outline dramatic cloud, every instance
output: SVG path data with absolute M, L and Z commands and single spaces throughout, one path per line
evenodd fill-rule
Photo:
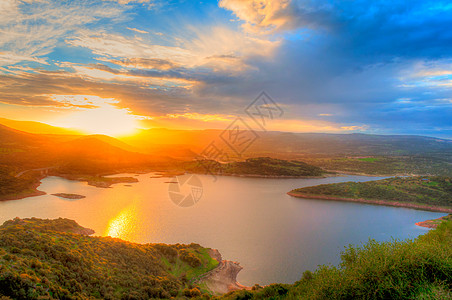
M 5 0 L 0 2 L 0 98 L 3 112 L 12 112 L 31 107 L 41 108 L 42 115 L 48 117 L 51 108 L 58 112 L 83 108 L 57 100 L 72 95 L 76 100 L 79 94 L 101 102 L 116 99 L 109 106 L 137 115 L 151 117 L 150 121 L 169 126 L 176 124 L 183 126 L 222 127 L 231 117 L 244 114 L 244 109 L 264 89 L 285 111 L 284 118 L 273 128 L 277 130 L 430 134 L 440 136 L 452 136 L 450 121 L 452 109 L 452 7 L 448 1 L 415 0 L 409 1 L 358 0 L 353 1 L 287 0 L 208 0 L 201 3 L 194 1 L 100 1 Z M 82 107 L 95 112 L 95 107 Z

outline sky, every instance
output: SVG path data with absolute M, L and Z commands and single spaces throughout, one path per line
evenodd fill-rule
M 300 0 L 223 0 L 219 1 L 127 0 L 54 1 L 50 0 L 0 0 L 0 117 L 44 122 L 53 125 L 82 129 L 87 132 L 117 135 L 130 133 L 136 128 L 161 127 L 183 129 L 225 128 L 238 117 L 247 118 L 245 109 L 264 90 L 284 113 L 279 119 L 268 123 L 266 130 L 310 132 L 393 134 L 412 134 L 452 138 L 452 4 L 448 1 L 351 0 L 335 1 Z

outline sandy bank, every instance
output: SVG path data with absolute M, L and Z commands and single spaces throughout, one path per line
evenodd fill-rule
M 409 203 L 392 201 L 374 200 L 358 198 L 346 198 L 330 196 L 322 195 L 317 195 L 307 194 L 288 192 L 287 194 L 294 197 L 310 199 L 316 199 L 338 201 L 342 201 L 362 203 L 388 206 L 409 208 L 437 212 L 452 213 L 452 209 L 443 207 L 426 205 Z
M 239 263 L 226 260 L 222 260 L 221 254 L 215 249 L 210 249 L 210 253 L 211 257 L 215 259 L 219 262 L 218 266 L 214 269 L 204 274 L 194 282 L 200 284 L 204 284 L 209 290 L 215 294 L 222 294 L 237 290 L 244 289 L 251 289 L 248 287 L 246 287 L 238 283 L 236 278 L 238 274 L 243 268 L 239 264 Z

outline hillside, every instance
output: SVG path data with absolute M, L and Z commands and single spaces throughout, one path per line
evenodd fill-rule
M 254 286 L 252 291 L 240 291 L 228 294 L 218 298 L 227 300 L 252 299 L 372 299 L 427 299 L 444 300 L 452 298 L 452 221 L 445 221 L 434 230 L 413 240 L 385 242 L 381 243 L 371 240 L 361 247 L 349 246 L 341 253 L 341 262 L 337 267 L 329 266 L 320 266 L 315 272 L 305 271 L 300 280 L 293 284 L 274 284 L 266 287 Z
M 399 177 L 367 182 L 351 182 L 319 185 L 292 190 L 289 194 L 296 197 L 351 201 L 356 200 L 362 202 L 388 205 L 403 206 L 428 209 L 448 212 L 452 212 L 452 178 L 436 176 L 438 177 Z M 416 205 L 423 207 L 415 207 Z
M 29 169 L 48 167 L 56 167 L 61 168 L 61 173 L 68 172 L 70 169 L 72 173 L 76 172 L 93 174 L 111 172 L 121 168 L 129 168 L 138 166 L 157 165 L 171 161 L 170 157 L 150 155 L 135 152 L 134 148 L 116 139 L 107 136 L 99 135 L 78 136 L 64 135 L 49 135 L 33 134 L 16 130 L 2 125 L 0 125 L 0 166 L 8 167 L 12 170 L 18 172 Z
M 44 123 L 31 121 L 21 121 L 8 119 L 4 118 L 0 118 L 0 124 L 1 124 L 14 129 L 31 133 L 40 134 L 50 134 L 73 135 L 79 135 L 82 133 L 74 129 L 71 129 L 53 126 Z
M 158 154 L 164 154 L 184 160 L 190 160 L 195 158 L 212 142 L 232 159 L 237 161 L 255 157 L 269 157 L 287 160 L 299 160 L 332 171 L 384 175 L 394 175 L 398 174 L 409 175 L 435 175 L 452 176 L 452 140 L 424 136 L 396 135 L 346 134 L 273 132 L 258 132 L 259 136 L 240 157 L 219 137 L 225 135 L 223 130 L 186 130 L 152 129 L 141 131 L 136 135 L 122 138 L 122 140 L 138 149 L 142 152 Z
M 186 245 L 146 244 L 136 244 L 108 237 L 89 237 L 93 232 L 68 219 L 47 220 L 33 219 L 17 219 L 5 222 L 0 228 L 0 296 L 7 296 L 13 299 L 138 299 L 183 297 L 183 295 L 199 295 L 202 288 L 193 286 L 190 281 L 214 268 L 219 263 L 209 255 L 207 249 L 195 244 Z
M 388 156 L 438 154 L 445 154 L 452 155 L 452 140 L 424 136 L 404 135 L 341 134 L 313 133 L 299 133 L 270 131 L 268 132 L 259 132 L 259 137 L 247 150 L 246 155 L 258 156 L 264 156 L 272 153 L 305 155 L 309 154 L 333 156 L 356 155 L 373 155 Z M 212 141 L 218 140 L 224 130 L 182 130 L 160 129 L 141 130 L 137 135 L 121 138 L 128 144 L 138 147 L 152 147 L 156 144 L 165 145 L 184 145 L 191 148 L 195 151 L 200 151 Z
M 63 153 L 59 151 L 65 144 L 69 150 L 72 143 L 82 145 L 82 141 L 86 141 L 86 147 L 96 149 L 89 140 L 96 140 L 104 142 L 108 145 L 128 152 L 128 163 L 132 164 L 131 156 L 135 156 L 155 162 L 188 161 L 195 159 L 212 142 L 229 156 L 232 161 L 240 161 L 247 158 L 268 157 L 284 160 L 298 160 L 334 172 L 343 172 L 379 175 L 433 175 L 452 176 L 452 140 L 421 136 L 393 135 L 345 134 L 298 133 L 282 132 L 258 132 L 259 136 L 240 157 L 219 137 L 225 133 L 221 130 L 187 130 L 155 129 L 141 130 L 135 135 L 124 137 L 120 140 L 104 135 L 72 135 L 64 134 L 56 126 L 52 134 L 31 134 L 0 125 L 0 153 L 10 153 L 6 158 L 0 155 L 0 163 L 12 160 L 16 166 L 28 165 L 26 168 L 47 166 L 61 157 Z M 96 161 L 108 160 L 98 152 Z M 159 168 L 164 169 L 175 166 L 160 164 Z M 49 125 L 38 123 L 37 128 Z
M 251 158 L 241 161 L 226 163 L 220 163 L 215 161 L 207 160 L 195 161 L 183 164 L 183 168 L 185 171 L 197 173 L 225 175 L 271 177 L 305 177 L 321 176 L 327 173 L 318 167 L 310 165 L 300 161 L 289 161 L 271 158 L 269 157 L 259 157 L 257 158 Z

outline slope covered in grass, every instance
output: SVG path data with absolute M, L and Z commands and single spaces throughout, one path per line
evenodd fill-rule
M 186 163 L 181 167 L 186 171 L 198 173 L 210 173 L 222 175 L 264 176 L 273 177 L 302 177 L 321 176 L 327 173 L 319 167 L 313 166 L 300 161 L 290 161 L 266 157 L 259 157 L 255 158 L 249 158 L 244 161 L 231 162 L 227 163 L 222 163 L 212 160 L 203 160 Z
M 366 199 L 371 200 L 394 201 L 404 203 L 420 204 L 424 205 L 448 208 L 452 208 L 452 178 L 448 177 L 437 176 L 435 177 L 399 177 L 367 182 L 350 182 L 330 184 L 326 184 L 292 190 L 290 194 L 294 196 L 319 196 L 356 199 Z
M 146 244 L 137 244 L 106 237 L 90 237 L 91 231 L 68 219 L 47 220 L 35 219 L 16 219 L 4 223 L 0 228 L 0 296 L 6 296 L 16 299 L 132 299 L 167 298 L 179 296 L 200 294 L 200 289 L 189 284 L 195 277 L 216 267 L 216 261 L 207 254 L 207 249 L 195 244 L 186 245 Z

